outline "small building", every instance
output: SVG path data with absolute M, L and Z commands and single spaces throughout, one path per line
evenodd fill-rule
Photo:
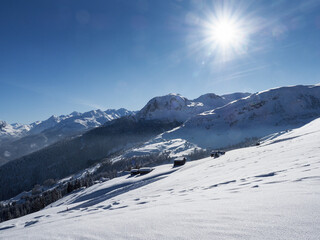
M 220 150 L 216 151 L 212 151 L 211 153 L 211 157 L 217 158 L 220 157 L 220 156 L 225 154 L 225 152 L 223 151 L 218 151 Z
M 184 157 L 179 157 L 175 159 L 174 160 L 174 167 L 179 166 L 181 166 L 185 164 L 186 162 L 186 158 Z
M 140 173 L 139 170 L 140 169 L 131 169 L 130 174 L 131 172 L 131 176 L 138 175 Z
M 140 175 L 143 175 L 151 172 L 152 170 L 153 172 L 153 168 L 145 167 L 141 168 L 139 170 Z

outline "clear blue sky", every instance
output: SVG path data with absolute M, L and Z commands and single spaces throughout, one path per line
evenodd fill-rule
M 139 110 L 153 97 L 174 92 L 192 99 L 209 92 L 221 94 L 239 91 L 255 92 L 278 86 L 302 84 L 315 84 L 320 82 L 320 1 L 295 0 L 225 1 L 179 0 L 121 0 L 117 1 L 91 0 L 2 0 L 0 8 L 0 119 L 9 122 L 29 123 L 36 120 L 44 120 L 53 114 L 59 115 L 77 111 L 82 112 L 98 108 L 103 109 L 124 107 L 131 110 Z M 245 34 L 245 40 L 235 46 L 238 36 L 234 37 L 225 52 L 215 40 L 210 38 L 210 25 L 222 12 L 227 12 L 229 17 L 241 31 L 239 35 Z

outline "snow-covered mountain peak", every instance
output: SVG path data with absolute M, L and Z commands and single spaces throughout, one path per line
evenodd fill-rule
M 154 111 L 158 109 L 166 109 L 168 110 L 177 109 L 175 110 L 180 109 L 185 106 L 187 106 L 187 104 L 189 101 L 188 99 L 180 95 L 181 94 L 170 93 L 170 94 L 162 96 L 152 98 L 147 104 L 147 105 L 145 106 L 150 108 L 150 111 Z
M 73 112 L 69 114 L 69 115 L 73 117 L 75 116 L 79 116 L 82 114 L 80 112 L 74 111 Z
M 29 125 L 13 124 L 8 124 L 2 121 L 0 128 L 0 155 L 6 160 L 11 160 L 38 150 L 44 147 L 70 136 L 75 136 L 93 128 L 101 126 L 107 122 L 133 113 L 125 109 L 103 111 L 99 109 L 83 113 L 73 112 L 71 114 L 58 116 L 53 115 L 49 118 L 47 120 L 35 122 Z M 0 160 L 0 165 L 4 162 Z M 13 145 L 12 141 L 15 141 Z
M 18 123 L 12 124 L 8 124 L 7 122 L 3 121 L 0 120 L 0 140 L 7 140 L 7 139 L 12 137 L 21 136 L 27 132 L 31 129 L 31 126 L 27 124 L 23 125 L 24 124 L 16 124 Z
M 190 100 L 178 94 L 168 94 L 168 95 L 156 97 L 151 99 L 146 105 L 145 107 L 140 110 L 138 114 L 137 113 L 138 118 L 151 119 L 173 120 L 182 121 L 186 120 L 188 117 L 188 105 L 190 105 Z
M 199 102 L 208 107 L 207 109 L 215 109 L 216 107 L 220 107 L 230 102 L 228 101 L 230 100 L 225 99 L 222 97 L 213 93 L 209 93 L 207 94 L 201 95 L 201 96 L 193 100 L 195 102 Z
M 83 113 L 81 117 L 100 117 L 105 115 L 105 112 L 100 109 L 96 109 L 98 110 L 93 110 Z
M 0 119 L 0 130 L 6 126 L 8 124 L 4 121 L 1 121 Z
M 45 130 L 53 127 L 60 122 L 60 121 L 65 119 L 69 117 L 64 115 L 59 116 L 53 115 L 51 117 L 46 120 L 33 123 L 32 125 L 32 129 L 27 133 L 32 135 L 40 133 Z
M 183 122 L 191 117 L 208 110 L 211 110 L 225 105 L 231 101 L 248 95 L 247 93 L 238 93 L 234 95 L 226 95 L 226 98 L 217 95 L 213 93 L 205 94 L 193 100 L 188 99 L 179 94 L 172 93 L 170 94 L 153 98 L 147 103 L 145 107 L 141 109 L 137 115 L 138 118 L 151 119 L 169 120 L 170 121 L 174 120 Z
M 64 115 L 60 116 L 52 115 L 51 117 L 44 121 L 43 122 L 49 123 L 49 122 L 53 123 L 57 123 L 61 121 L 60 120 L 65 118 L 65 116 Z
M 177 93 L 170 93 L 166 95 L 171 96 L 180 96 L 181 98 L 181 94 Z
M 225 147 L 234 145 L 252 138 L 258 138 L 267 135 L 271 133 L 301 126 L 315 118 L 320 117 L 320 86 L 313 86 L 297 86 L 276 88 L 256 93 L 249 96 L 230 103 L 222 107 L 211 110 L 190 118 L 183 126 L 175 131 L 165 135 L 164 137 L 170 139 L 183 138 L 202 147 Z
M 222 97 L 213 93 L 206 93 L 208 94 L 204 94 L 197 98 L 192 101 L 201 102 L 202 102 L 209 99 L 222 99 Z

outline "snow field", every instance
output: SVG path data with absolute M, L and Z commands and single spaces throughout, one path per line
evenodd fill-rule
M 172 165 L 157 166 L 154 171 L 146 175 L 132 177 L 128 175 L 97 184 L 87 189 L 76 191 L 43 210 L 20 218 L 0 223 L 0 239 L 319 239 L 320 233 L 320 118 L 305 126 L 269 139 L 258 146 L 229 151 L 225 155 L 215 159 L 210 157 L 187 163 L 183 167 L 172 168 Z

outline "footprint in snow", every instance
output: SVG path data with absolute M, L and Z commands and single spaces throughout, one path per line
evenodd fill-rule
M 5 226 L 1 228 L 0 227 L 0 231 L 5 230 L 12 228 L 16 227 L 14 226 L 16 225 L 12 225 L 8 226 Z
M 156 195 L 152 196 L 149 197 L 153 198 L 157 198 L 161 196 L 162 195 Z
M 239 184 L 239 186 L 243 186 L 251 184 L 252 183 L 249 182 L 245 183 Z
M 209 189 L 217 187 L 221 185 L 226 185 L 231 183 L 235 183 L 236 181 L 237 180 L 233 180 L 225 182 L 224 182 L 212 185 L 205 189 Z
M 269 172 L 271 173 L 263 174 L 255 176 L 256 178 L 267 177 L 271 177 L 276 175 L 276 173 L 274 172 Z
M 88 209 L 87 212 L 95 211 L 99 209 L 98 208 L 94 208 L 92 209 Z
M 127 205 L 123 205 L 125 206 L 121 206 L 116 208 L 110 208 L 110 210 L 116 210 L 124 208 L 127 208 L 129 206 Z
M 109 205 L 105 207 L 102 208 L 105 210 L 107 210 L 111 208 L 113 206 Z
M 37 223 L 39 221 L 37 220 L 33 221 L 25 222 L 25 226 L 23 227 L 27 227 Z

